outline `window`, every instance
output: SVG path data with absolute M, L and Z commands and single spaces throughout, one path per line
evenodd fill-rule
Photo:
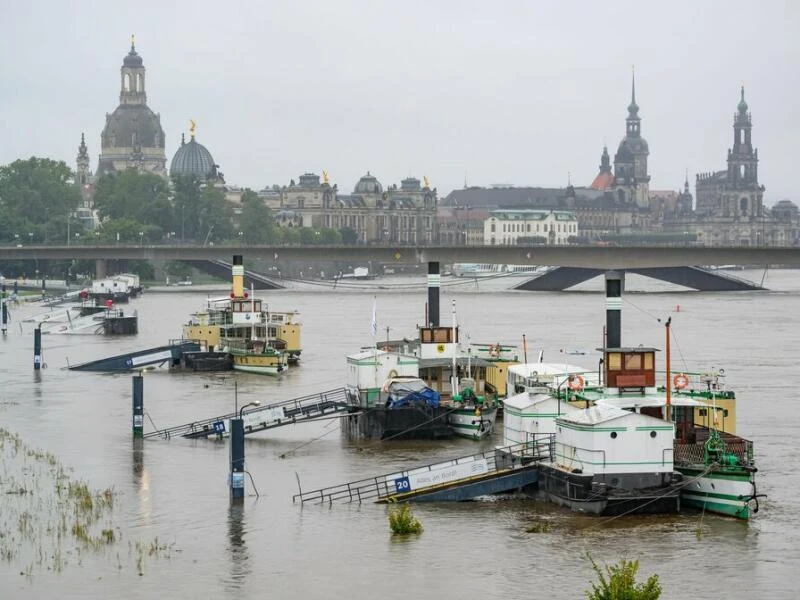
M 642 370 L 642 355 L 638 354 L 629 354 L 625 356 L 625 370 Z
M 607 357 L 608 367 L 609 370 L 621 370 L 622 362 L 622 357 L 621 353 L 615 352 L 613 353 L 609 353 Z

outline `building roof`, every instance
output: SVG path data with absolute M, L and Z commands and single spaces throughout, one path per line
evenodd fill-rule
M 198 143 L 193 136 L 187 144 L 182 136 L 181 145 L 176 152 L 170 164 L 170 176 L 195 176 L 203 181 L 216 178 L 216 166 L 213 157 L 206 147 Z
M 489 216 L 501 220 L 544 220 L 551 216 L 558 221 L 567 221 L 576 219 L 575 215 L 571 212 L 563 211 L 524 209 L 497 209 L 489 212 Z
M 354 190 L 354 194 L 378 194 L 383 192 L 383 187 L 374 175 L 373 177 L 368 170 L 367 174 L 362 177 L 356 185 Z
M 609 172 L 605 172 L 601 171 L 594 179 L 590 186 L 591 189 L 603 191 L 608 189 L 612 187 L 614 183 L 614 175 Z
M 108 117 L 103 132 L 103 139 L 107 142 L 103 147 L 125 147 L 140 146 L 146 148 L 165 148 L 165 143 L 163 130 L 158 116 L 145 104 L 120 104 Z

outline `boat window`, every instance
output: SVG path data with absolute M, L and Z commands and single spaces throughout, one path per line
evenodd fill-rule
M 650 433 L 650 437 L 653 438 L 655 438 L 657 435 L 656 431 L 651 431 Z
M 629 354 L 625 356 L 625 370 L 642 370 L 642 354 Z
M 611 432 L 610 436 L 612 439 L 616 439 L 618 434 L 616 433 L 618 432 Z
M 654 353 L 650 352 L 644 354 L 644 370 L 650 370 L 654 369 Z
M 607 359 L 608 370 L 620 370 L 622 365 L 621 358 L 621 353 L 609 353 Z

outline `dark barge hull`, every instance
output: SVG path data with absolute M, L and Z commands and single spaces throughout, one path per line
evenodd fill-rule
M 680 496 L 679 475 L 670 473 L 660 474 L 637 474 L 608 476 L 604 478 L 595 475 L 569 472 L 543 464 L 539 468 L 539 490 L 552 502 L 576 511 L 604 516 L 614 516 L 626 514 L 663 514 L 678 513 L 680 509 Z M 619 483 L 614 487 L 606 484 L 609 479 L 617 479 Z
M 221 371 L 229 371 L 233 369 L 233 362 L 230 354 L 226 352 L 203 351 L 197 352 L 184 352 L 182 356 L 183 368 L 194 371 L 210 372 Z
M 349 439 L 374 439 L 378 440 L 399 439 L 446 439 L 453 436 L 453 432 L 447 423 L 448 409 L 444 407 L 432 408 L 407 407 L 390 409 L 385 407 L 374 407 L 361 412 L 351 414 L 342 419 L 342 429 Z

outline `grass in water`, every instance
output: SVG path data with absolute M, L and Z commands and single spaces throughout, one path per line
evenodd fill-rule
M 395 508 L 391 508 L 389 514 L 389 522 L 390 528 L 393 534 L 403 535 L 418 534 L 422 533 L 423 529 L 422 525 L 414 516 L 408 504 L 403 504 Z

